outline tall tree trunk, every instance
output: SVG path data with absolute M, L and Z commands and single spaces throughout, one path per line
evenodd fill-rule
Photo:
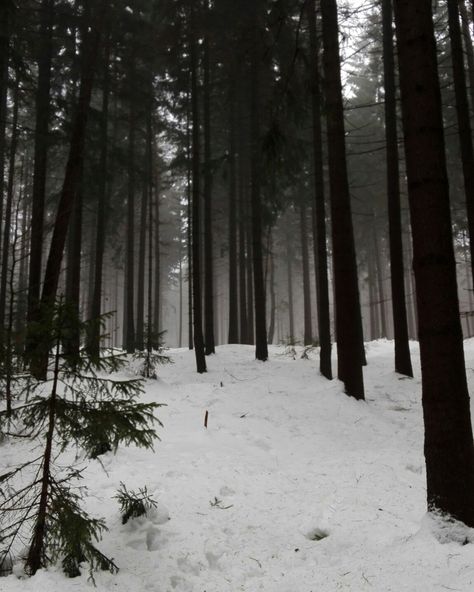
M 303 282 L 304 308 L 304 345 L 311 345 L 313 340 L 312 335 L 312 323 L 311 300 L 311 296 L 309 270 L 308 239 L 307 234 L 306 207 L 302 204 L 299 209 L 300 211 L 301 248 L 302 256 Z
M 327 245 L 326 212 L 324 189 L 322 125 L 321 124 L 321 88 L 318 44 L 316 30 L 316 0 L 311 0 L 307 3 L 310 39 L 312 82 L 311 86 L 312 108 L 313 169 L 314 185 L 313 222 L 313 241 L 315 268 L 317 308 L 320 349 L 320 373 L 328 379 L 332 379 L 330 316 Z
M 294 307 L 293 284 L 293 254 L 291 237 L 288 231 L 286 234 L 286 246 L 287 276 L 288 307 L 288 325 L 289 329 L 288 334 L 288 340 L 294 343 L 296 339 L 294 321 Z
M 206 34 L 203 46 L 203 98 L 204 116 L 203 120 L 204 138 L 204 241 L 204 286 L 205 338 L 205 355 L 215 354 L 214 317 L 214 278 L 213 245 L 212 196 L 213 175 L 212 170 L 211 135 L 211 81 L 209 35 Z
M 268 334 L 268 340 L 269 344 L 273 344 L 275 332 L 276 314 L 276 301 L 275 278 L 275 263 L 273 253 L 270 253 L 269 257 L 270 259 L 269 263 L 270 265 L 269 283 L 270 293 L 270 318 Z
M 98 359 L 100 351 L 100 334 L 101 330 L 99 320 L 101 313 L 105 244 L 107 212 L 107 198 L 109 189 L 108 178 L 108 165 L 109 161 L 108 144 L 108 129 L 109 107 L 110 81 L 110 35 L 107 29 L 105 36 L 103 64 L 103 70 L 102 107 L 100 117 L 100 168 L 101 174 L 99 178 L 95 248 L 94 277 L 94 285 L 89 317 L 94 322 L 88 340 L 89 353 L 94 357 Z
M 471 35 L 470 33 L 468 17 L 466 7 L 464 0 L 460 0 L 459 5 L 464 43 L 467 59 L 469 82 L 469 89 L 471 104 L 471 114 L 474 110 L 474 50 Z
M 193 278 L 193 324 L 194 344 L 197 372 L 202 373 L 207 372 L 202 324 L 202 301 L 201 278 L 200 203 L 200 129 L 198 82 L 198 45 L 196 37 L 196 8 L 192 0 L 190 8 L 191 14 L 190 32 L 191 84 L 192 119 L 192 256 Z
M 471 253 L 471 272 L 474 278 L 474 155 L 470 117 L 465 76 L 464 60 L 461 31 L 459 19 L 458 0 L 447 0 L 449 33 L 451 45 L 451 50 L 458 130 L 460 142 L 462 166 L 466 198 L 468 223 Z
M 254 304 L 254 290 L 253 267 L 253 255 L 252 232 L 249 222 L 246 227 L 247 249 L 246 268 L 247 278 L 246 282 L 247 288 L 247 342 L 250 346 L 255 344 Z M 247 215 L 247 223 L 249 219 Z
M 357 267 L 346 159 L 345 138 L 338 33 L 337 6 L 335 0 L 321 0 L 323 25 L 324 61 L 330 187 L 331 195 L 332 231 L 337 342 L 338 360 L 338 376 L 344 383 L 346 393 L 357 399 L 364 399 L 364 391 L 362 367 L 363 363 L 363 336 L 357 273 Z
M 397 126 L 395 72 L 393 38 L 392 0 L 382 0 L 383 37 L 384 88 L 385 94 L 385 127 L 386 149 L 387 186 L 389 232 L 391 289 L 395 350 L 395 371 L 406 376 L 413 376 L 409 345 L 406 298 L 405 290 L 400 197 L 400 181 Z
M 470 527 L 474 527 L 474 449 L 459 310 L 454 252 L 452 238 L 448 180 L 446 166 L 441 100 L 431 3 L 424 0 L 396 0 L 394 5 L 398 47 L 402 109 L 413 242 L 422 374 L 422 399 L 425 429 L 424 447 L 427 473 L 427 500 L 429 510 L 438 510 L 464 522 Z
M 251 138 L 251 202 L 252 224 L 252 251 L 254 299 L 255 343 L 256 347 L 255 354 L 257 360 L 264 361 L 268 360 L 268 354 L 266 324 L 266 298 L 263 268 L 261 183 L 261 149 L 260 126 L 260 107 L 261 63 L 263 54 L 261 39 L 263 32 L 263 26 L 262 22 L 263 8 L 261 0 L 254 0 L 252 4 L 252 36 L 250 86 L 250 116 Z
M 3 219 L 4 193 L 5 188 L 4 184 L 6 145 L 6 132 L 7 110 L 8 88 L 8 75 L 10 36 L 10 26 L 11 16 L 14 6 L 12 0 L 4 0 L 0 8 L 0 244 L 1 242 L 1 224 Z
M 239 339 L 238 320 L 238 281 L 237 274 L 238 270 L 237 261 L 237 232 L 236 165 L 236 146 L 235 95 L 235 87 L 234 72 L 232 72 L 230 79 L 230 98 L 229 155 L 229 224 L 228 228 L 229 262 L 229 316 L 228 343 L 238 343 Z
M 33 174 L 32 207 L 30 251 L 28 297 L 28 323 L 38 319 L 42 268 L 44 214 L 49 137 L 50 107 L 50 93 L 53 43 L 52 45 L 55 0 L 42 0 L 41 9 L 40 40 L 40 47 L 38 60 L 38 79 L 35 104 L 34 169 Z M 27 341 L 27 350 L 29 346 Z
M 64 250 L 69 223 L 78 189 L 84 157 L 85 135 L 89 111 L 89 107 L 94 81 L 96 58 L 100 45 L 102 28 L 107 8 L 107 0 L 102 0 L 99 6 L 96 19 L 92 24 L 92 29 L 85 44 L 81 72 L 81 79 L 78 99 L 72 128 L 70 146 L 63 185 L 56 215 L 46 268 L 41 299 L 41 310 L 46 310 L 55 299 L 57 291 Z M 44 379 L 47 373 L 48 353 L 43 346 L 50 341 L 45 333 L 44 343 L 34 342 L 33 350 L 39 345 L 38 353 L 32 356 L 31 371 L 34 376 L 39 379 Z
M 188 100 L 187 127 L 186 131 L 187 143 L 187 151 L 186 155 L 187 159 L 187 236 L 187 251 L 188 273 L 188 345 L 190 350 L 194 348 L 193 331 L 193 292 L 192 279 L 193 275 L 192 268 L 192 148 L 191 125 L 191 100 L 188 93 Z
M 240 320 L 240 343 L 245 344 L 249 343 L 248 320 L 248 316 L 249 304 L 247 300 L 246 251 L 246 219 L 245 210 L 246 194 L 245 190 L 246 182 L 246 171 L 244 163 L 244 157 L 245 147 L 243 135 L 241 127 L 239 138 L 239 199 L 238 206 L 239 210 L 238 215 L 239 253 L 239 298 Z M 239 121 L 242 121 L 242 112 L 239 108 L 240 114 Z
M 139 351 L 143 351 L 145 343 L 145 275 L 146 253 L 146 238 L 147 220 L 148 198 L 149 189 L 147 181 L 149 175 L 145 175 L 142 193 L 140 220 L 139 242 L 138 263 L 137 299 L 136 332 L 136 346 Z
M 5 211 L 5 220 L 3 234 L 3 247 L 1 252 L 2 260 L 0 279 L 0 347 L 4 341 L 5 319 L 7 296 L 8 267 L 10 251 L 11 224 L 14 189 L 16 155 L 18 140 L 18 121 L 19 99 L 19 73 L 17 73 L 13 95 L 13 118 L 11 132 L 11 137 L 9 155 L 9 170 L 7 186 L 7 197 Z
M 134 316 L 135 312 L 134 302 L 135 274 L 135 197 L 136 188 L 135 186 L 136 180 L 135 145 L 136 115 L 136 66 L 134 49 L 132 48 L 131 60 L 129 74 L 129 109 L 128 132 L 128 161 L 127 165 L 128 187 L 127 194 L 126 261 L 125 289 L 126 298 L 125 306 L 124 347 L 128 353 L 133 353 L 136 347 L 135 324 Z M 134 39 L 131 43 L 135 43 Z
M 381 260 L 381 251 L 378 238 L 377 225 L 377 220 L 374 212 L 373 224 L 372 228 L 373 232 L 372 236 L 373 240 L 373 245 L 377 285 L 378 297 L 377 301 L 380 312 L 380 336 L 386 338 L 387 338 L 387 321 L 385 311 L 385 295 L 383 273 L 383 268 Z

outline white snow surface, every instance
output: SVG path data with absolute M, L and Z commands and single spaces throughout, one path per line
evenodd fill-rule
M 89 463 L 83 477 L 88 489 L 86 508 L 94 516 L 105 518 L 109 529 L 98 547 L 119 564 L 119 574 L 95 573 L 95 584 L 97 592 L 331 592 L 340 590 L 386 592 L 474 591 L 474 543 L 473 532 L 459 524 L 450 524 L 426 515 L 419 357 L 417 344 L 412 344 L 416 378 L 408 379 L 393 373 L 393 342 L 380 341 L 367 344 L 366 402 L 358 402 L 346 396 L 337 380 L 330 382 L 319 376 L 316 351 L 308 360 L 282 355 L 284 347 L 271 347 L 268 363 L 255 362 L 252 346 L 222 346 L 208 360 L 208 373 L 197 375 L 192 351 L 170 350 L 175 364 L 160 368 L 158 381 L 148 381 L 144 399 L 168 404 L 157 412 L 164 425 L 154 452 L 129 447 Z M 0 592 L 74 592 L 95 589 L 85 566 L 81 578 L 66 579 L 59 567 L 41 571 L 28 580 L 14 575 L 0 579 Z M 122 526 L 117 502 L 113 497 L 122 481 L 131 490 L 145 485 L 159 503 L 156 511 Z M 7 442 L 1 446 L 2 463 L 14 463 L 17 444 Z M 474 339 L 465 343 L 468 377 L 472 384 L 474 357 Z M 205 410 L 210 411 L 207 431 L 203 425 Z

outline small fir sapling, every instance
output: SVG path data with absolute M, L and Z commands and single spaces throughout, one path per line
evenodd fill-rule
M 171 357 L 166 354 L 167 349 L 164 344 L 164 336 L 167 331 L 163 331 L 157 334 L 152 334 L 147 330 L 148 337 L 145 349 L 137 351 L 133 354 L 133 359 L 139 362 L 137 373 L 141 376 L 148 379 L 157 379 L 157 370 L 158 366 L 173 363 Z
M 114 498 L 117 499 L 120 505 L 120 511 L 122 518 L 122 524 L 126 524 L 130 518 L 131 519 L 146 515 L 149 510 L 157 507 L 157 503 L 148 492 L 146 486 L 138 489 L 138 492 L 128 489 L 122 481 L 120 487 Z
M 43 328 L 43 347 L 47 346 L 44 334 L 49 334 L 50 368 L 46 381 L 33 381 L 29 386 L 30 398 L 20 397 L 11 410 L 10 421 L 16 428 L 19 435 L 28 436 L 31 442 L 32 458 L 0 475 L 0 572 L 7 572 L 15 561 L 23 559 L 26 573 L 33 575 L 39 569 L 60 560 L 66 575 L 73 577 L 79 575 L 81 563 L 88 562 L 91 571 L 98 569 L 117 570 L 115 563 L 100 552 L 95 545 L 106 528 L 104 521 L 90 517 L 80 506 L 86 489 L 78 486 L 82 471 L 74 466 L 65 468 L 60 465 L 61 454 L 73 444 L 89 457 L 94 457 L 106 445 L 114 452 L 120 444 L 151 448 L 157 436 L 154 424 L 162 425 L 153 412 L 162 405 L 155 403 L 141 403 L 137 400 L 143 389 L 142 379 L 119 380 L 103 373 L 117 371 L 126 364 L 126 358 L 109 352 L 92 361 L 82 347 L 76 355 L 62 346 L 67 328 L 74 324 L 66 319 L 72 312 L 61 302 L 51 307 L 49 313 L 41 318 L 48 318 L 48 326 Z M 88 323 L 79 323 L 81 336 L 87 333 Z M 6 409 L 0 412 L 0 422 L 6 415 Z

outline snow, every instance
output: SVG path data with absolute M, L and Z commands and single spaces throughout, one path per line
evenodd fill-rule
M 474 533 L 465 526 L 426 515 L 419 360 L 417 345 L 412 343 L 416 377 L 410 380 L 392 372 L 393 342 L 380 341 L 367 344 L 368 366 L 365 370 L 367 402 L 359 402 L 345 396 L 338 381 L 328 382 L 317 374 L 316 353 L 307 360 L 284 355 L 281 347 L 271 347 L 268 363 L 255 362 L 252 346 L 222 346 L 208 361 L 209 373 L 196 375 L 192 351 L 171 350 L 174 364 L 160 368 L 160 380 L 148 382 L 144 399 L 168 404 L 157 412 L 164 425 L 154 452 L 129 447 L 91 462 L 84 473 L 84 484 L 88 486 L 87 508 L 93 516 L 105 517 L 109 529 L 98 547 L 120 566 L 119 574 L 95 573 L 96 590 L 120 592 L 329 592 L 342 590 L 388 592 L 452 590 L 472 591 L 474 578 L 474 545 Z M 43 570 L 31 579 L 19 579 L 18 574 L 0 579 L 1 592 L 70 592 L 95 589 L 86 568 L 80 578 L 66 579 L 59 569 Z M 121 481 L 131 490 L 145 485 L 159 504 L 149 515 L 122 525 L 115 496 Z M 474 358 L 474 340 L 465 342 L 468 361 Z M 2 456 L 13 454 L 13 447 L 4 443 Z M 209 411 L 208 430 L 203 427 L 205 411 Z

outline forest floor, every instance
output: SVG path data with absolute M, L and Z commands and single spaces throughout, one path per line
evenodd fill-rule
M 392 372 L 393 342 L 381 341 L 367 344 L 366 402 L 358 402 L 344 395 L 338 381 L 326 381 L 318 375 L 315 352 L 309 360 L 285 354 L 283 347 L 270 347 L 270 362 L 256 363 L 252 346 L 222 346 L 208 361 L 209 373 L 196 375 L 192 351 L 170 350 L 175 364 L 159 368 L 160 380 L 148 382 L 144 399 L 168 404 L 157 413 L 164 424 L 154 452 L 128 447 L 89 464 L 82 480 L 88 488 L 86 506 L 93 516 L 105 517 L 109 529 L 98 547 L 121 567 L 117 576 L 101 572 L 95 575 L 96 591 L 135 592 L 331 592 L 340 590 L 386 592 L 472 591 L 474 587 L 474 544 L 462 544 L 467 539 L 474 540 L 473 531 L 426 517 L 420 373 L 417 344 L 412 344 L 416 378 L 406 379 Z M 95 589 L 86 569 L 81 577 L 67 580 L 58 568 L 40 572 L 31 579 L 18 579 L 15 575 L 0 579 L 1 592 L 71 592 Z M 122 481 L 130 489 L 146 486 L 158 502 L 158 509 L 122 526 L 115 494 Z M 468 376 L 474 389 L 474 339 L 466 342 Z M 5 443 L 1 455 L 15 454 Z M 203 428 L 205 411 L 209 411 L 208 429 Z

